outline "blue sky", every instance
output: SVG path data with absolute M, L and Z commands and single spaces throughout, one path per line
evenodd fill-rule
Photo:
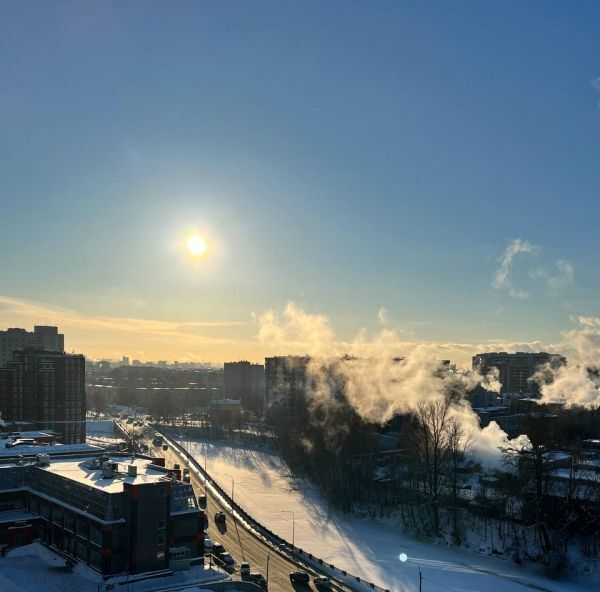
M 25 310 L 67 323 L 57 309 L 80 322 L 72 346 L 104 356 L 132 351 L 139 356 L 226 358 L 230 354 L 255 358 L 253 313 L 282 309 L 290 299 L 305 311 L 328 316 L 340 339 L 348 340 L 363 327 L 376 333 L 380 307 L 387 309 L 387 324 L 415 341 L 555 342 L 577 315 L 600 316 L 597 227 L 600 144 L 600 44 L 598 3 L 508 2 L 37 2 L 19 1 L 0 5 L 0 250 L 1 324 L 26 322 Z M 100 335 L 95 324 L 84 341 L 84 324 L 107 318 L 139 319 L 168 323 L 209 323 L 200 343 L 169 353 L 167 340 L 148 350 L 126 334 Z M 211 244 L 212 256 L 192 263 L 178 244 L 183 231 L 195 226 Z M 493 285 L 503 254 L 517 239 L 533 246 L 511 258 L 508 283 Z M 213 351 L 210 340 L 224 340 Z

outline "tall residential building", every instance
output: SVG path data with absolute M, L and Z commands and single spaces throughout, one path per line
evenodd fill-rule
M 486 375 L 493 368 L 497 368 L 501 385 L 501 393 L 524 392 L 535 393 L 539 392 L 539 386 L 535 381 L 531 380 L 538 368 L 544 364 L 549 363 L 554 366 L 566 365 L 566 358 L 560 355 L 541 352 L 536 353 L 522 352 L 511 353 L 503 352 L 496 352 L 492 353 L 484 353 L 475 355 L 472 360 L 472 369 Z
M 10 328 L 0 332 L 0 366 L 3 366 L 7 361 L 11 359 L 14 351 L 23 349 L 28 347 L 32 347 L 61 352 L 64 351 L 64 335 L 58 333 L 58 328 L 51 326 L 35 326 L 33 333 L 21 328 Z
M 83 355 L 71 355 L 56 351 L 29 349 L 16 351 L 11 359 L 0 368 L 0 413 L 3 419 L 9 421 L 28 421 L 35 422 L 38 428 L 53 430 L 61 434 L 63 443 L 72 443 L 85 442 L 86 434 L 85 424 L 86 404 L 85 381 L 85 359 Z
M 257 413 L 261 413 L 263 406 L 263 399 L 265 384 L 265 369 L 263 365 L 259 364 L 253 364 L 247 361 L 241 361 L 237 362 L 228 362 L 224 364 L 224 384 L 225 396 L 229 399 L 241 399 L 244 409 L 249 409 Z
M 308 368 L 310 357 L 306 356 L 277 356 L 265 358 L 265 388 L 264 407 L 268 414 L 272 418 L 284 415 L 290 417 L 297 416 L 305 407 L 305 396 L 310 386 L 310 379 Z

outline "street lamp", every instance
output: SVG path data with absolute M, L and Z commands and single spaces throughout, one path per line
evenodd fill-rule
M 292 515 L 292 545 L 295 546 L 295 515 L 293 511 L 289 510 L 283 510 L 279 512 L 282 513 L 291 513 Z
M 267 588 L 268 590 L 269 572 L 269 562 L 271 554 L 271 550 L 270 548 L 267 556 L 266 569 L 266 582 Z
M 231 497 L 233 503 L 234 500 L 234 487 L 235 483 L 234 479 L 230 474 L 224 473 L 222 474 L 231 478 L 232 484 L 232 492 Z
M 419 592 L 422 592 L 422 579 L 423 581 L 422 574 L 420 565 L 418 562 L 409 559 L 406 553 L 401 553 L 399 556 L 399 560 L 402 562 L 408 562 L 417 565 L 419 573 Z

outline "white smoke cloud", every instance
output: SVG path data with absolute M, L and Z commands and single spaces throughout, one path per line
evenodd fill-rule
M 483 467 L 489 470 L 499 470 L 507 468 L 503 454 L 499 454 L 499 450 L 505 450 L 510 449 L 515 450 L 531 448 L 531 443 L 525 434 L 511 440 L 495 421 L 491 421 L 487 426 L 482 429 L 473 426 L 471 440 L 469 448 L 470 453 L 474 456 Z
M 281 315 L 271 311 L 259 317 L 259 339 L 265 340 L 277 351 L 284 353 L 305 353 L 312 356 L 308 366 L 312 387 L 309 393 L 309 406 L 323 414 L 339 405 L 336 395 L 343 384 L 344 398 L 365 421 L 384 424 L 396 414 L 417 411 L 419 404 L 438 402 L 450 395 L 455 401 L 450 414 L 459 418 L 469 437 L 473 434 L 475 444 L 473 450 L 487 466 L 499 467 L 502 461 L 502 450 L 510 440 L 499 427 L 481 429 L 476 415 L 464 400 L 465 393 L 480 384 L 489 390 L 498 392 L 500 388 L 496 372 L 484 377 L 470 370 L 458 370 L 442 362 L 439 356 L 440 349 L 437 344 L 412 344 L 406 357 L 398 358 L 403 351 L 398 347 L 402 342 L 395 331 L 386 328 L 372 338 L 362 330 L 352 342 L 338 342 L 328 318 L 322 315 L 310 315 L 293 303 L 288 303 Z M 340 359 L 342 353 L 352 354 Z
M 540 368 L 534 378 L 541 385 L 542 403 L 564 402 L 566 407 L 579 406 L 588 408 L 600 406 L 600 379 L 597 373 L 600 368 L 600 318 L 582 316 L 577 319 L 578 328 L 565 332 L 563 342 L 559 345 L 569 360 L 567 365 L 554 368 L 549 365 Z

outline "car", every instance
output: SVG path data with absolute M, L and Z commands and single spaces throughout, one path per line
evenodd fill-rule
M 318 576 L 314 577 L 313 582 L 317 590 L 331 590 L 331 586 L 332 586 L 330 579 L 324 576 Z
M 250 566 L 249 562 L 242 562 L 240 565 L 240 574 L 242 578 L 245 578 L 249 576 L 251 572 Z
M 213 544 L 212 550 L 212 554 L 216 556 L 219 556 L 225 553 L 225 549 L 222 544 L 219 543 L 215 541 Z
M 210 538 L 206 537 L 204 539 L 204 552 L 207 554 L 214 553 L 214 544 L 213 542 Z
M 198 497 L 198 504 L 200 507 L 201 508 L 205 509 L 207 505 L 207 496 L 205 495 L 201 495 L 199 496 Z
M 226 515 L 221 511 L 219 511 L 215 513 L 214 518 L 214 522 L 217 523 L 225 523 L 226 521 Z
M 235 572 L 236 568 L 236 564 L 234 559 L 229 553 L 225 552 L 226 553 L 221 554 L 218 560 L 227 571 L 231 573 Z
M 293 583 L 309 584 L 310 578 L 307 572 L 303 571 L 294 571 L 289 574 L 290 581 Z
M 257 585 L 262 588 L 262 589 L 267 590 L 267 583 L 264 577 L 261 573 L 250 573 L 248 577 L 247 576 L 247 581 L 249 581 Z

